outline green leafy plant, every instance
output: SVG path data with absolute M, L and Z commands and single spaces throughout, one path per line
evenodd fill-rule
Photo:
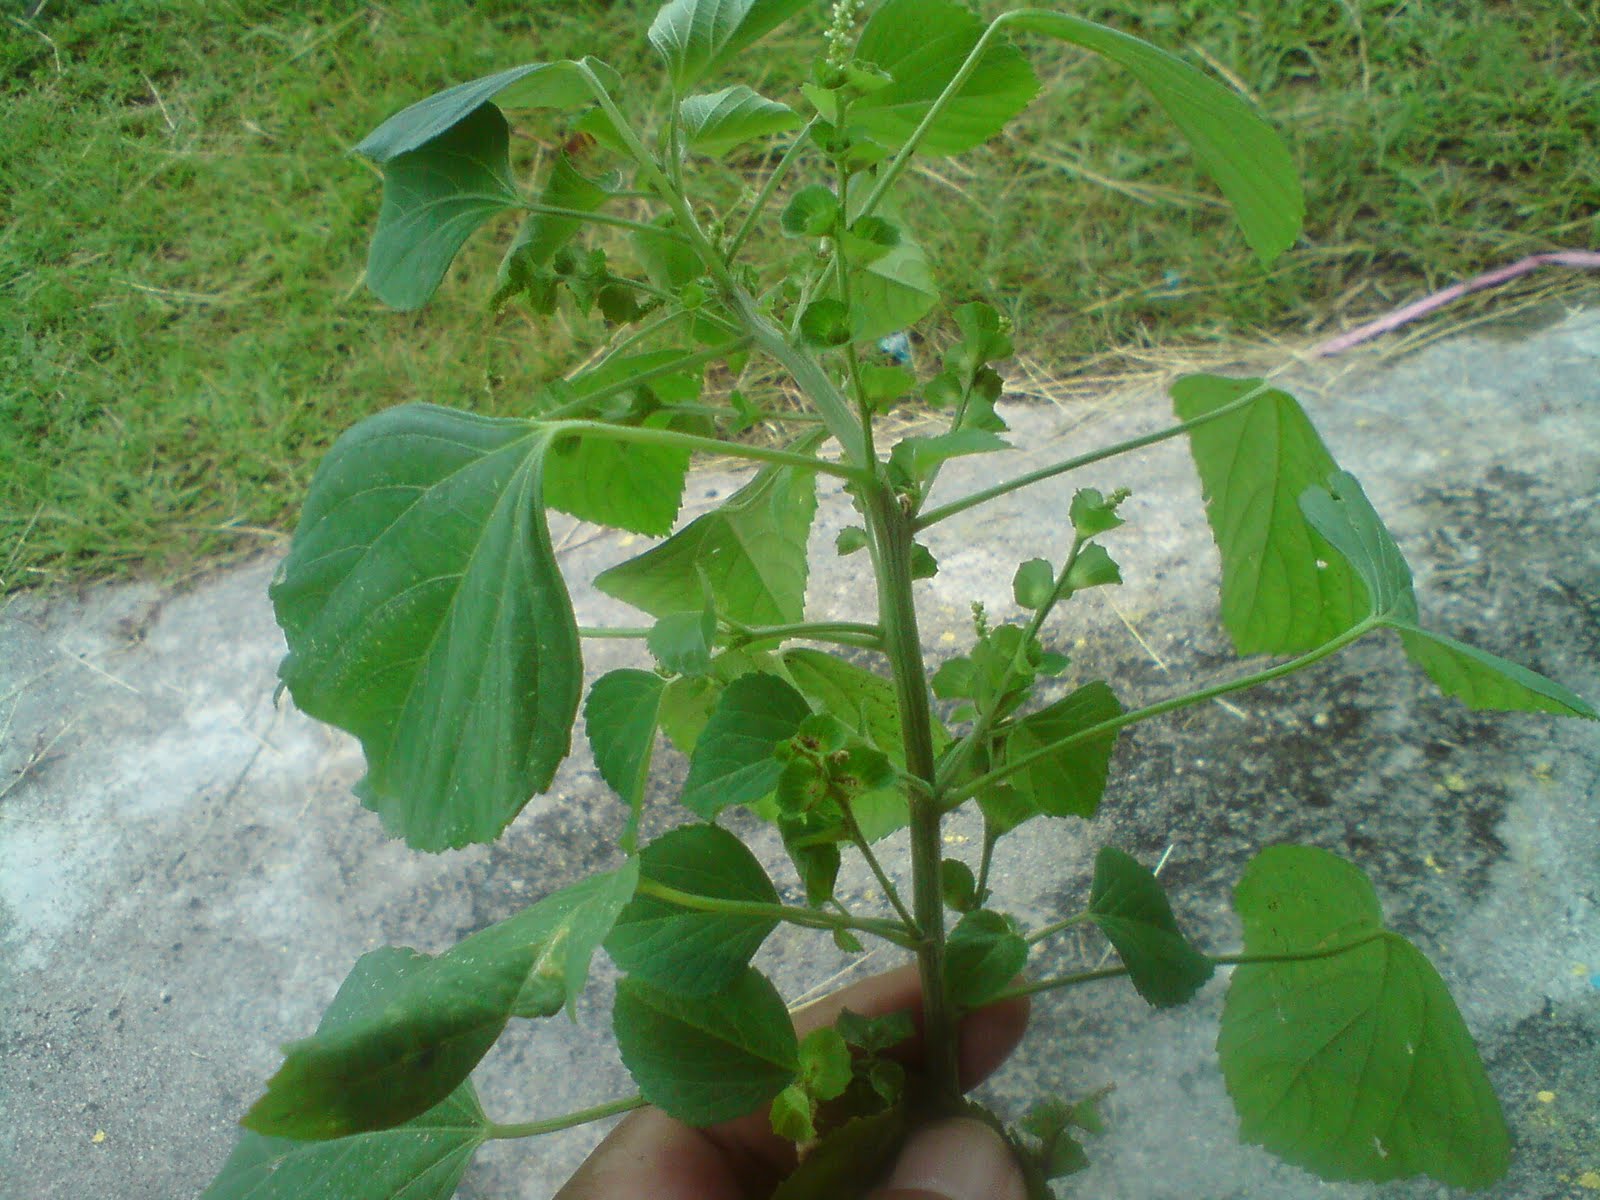
M 1440 978 L 1416 947 L 1385 926 L 1372 886 L 1357 867 L 1315 847 L 1269 846 L 1250 863 L 1234 895 L 1246 943 L 1240 953 L 1205 953 L 1186 938 L 1153 871 L 1114 847 L 1099 852 L 1085 910 L 1031 931 L 989 903 L 994 845 L 1032 819 L 1095 817 L 1121 729 L 1291 673 L 1385 627 L 1441 689 L 1473 706 L 1597 717 L 1584 701 L 1544 677 L 1420 626 L 1406 561 L 1354 478 L 1341 470 L 1294 398 L 1259 381 L 1190 376 L 1172 390 L 1178 423 L 930 507 L 929 493 L 947 460 L 1007 451 L 995 364 L 1014 353 L 1010 326 L 985 304 L 959 305 L 940 370 L 916 374 L 875 354 L 872 343 L 929 317 L 941 300 L 901 200 L 913 158 L 961 153 L 996 135 L 1031 100 L 1037 81 L 1008 34 L 1063 39 L 1132 72 L 1173 120 L 1233 208 L 1246 243 L 1267 263 L 1298 236 L 1303 201 L 1276 134 L 1233 92 L 1168 53 L 1111 29 L 1047 10 L 1018 9 L 986 24 L 956 0 L 839 1 L 810 79 L 788 103 L 722 80 L 745 48 L 809 6 L 805 0 L 670 0 L 649 28 L 669 83 L 649 125 L 624 113 L 616 73 L 595 58 L 523 65 L 437 93 L 389 119 L 358 147 L 385 175 L 367 282 L 396 308 L 422 306 L 474 230 L 503 213 L 523 216 L 494 285 L 495 302 L 594 315 L 616 327 L 608 352 L 530 400 L 526 418 L 497 420 L 424 404 L 396 408 L 351 428 L 322 462 L 271 597 L 290 648 L 280 674 L 299 708 L 360 738 L 368 768 L 356 792 L 394 834 L 426 852 L 496 840 L 567 755 L 580 702 L 598 770 L 623 801 L 622 866 L 552 894 L 435 957 L 388 947 L 360 959 L 314 1035 L 289 1046 L 208 1197 L 446 1197 L 485 1140 L 551 1132 L 649 1103 L 702 1126 L 762 1110 L 806 1152 L 784 1196 L 836 1195 L 851 1162 L 879 1162 L 919 1122 L 971 1110 L 955 1078 L 955 1026 L 962 1013 L 999 1000 L 1123 977 L 1153 1007 L 1187 1003 L 1221 965 L 1233 967 L 1217 1047 L 1244 1138 L 1328 1179 L 1382 1180 L 1424 1174 L 1463 1188 L 1489 1185 L 1507 1170 L 1509 1135 L 1472 1041 Z M 1041 640 L 1046 619 L 1082 590 L 1121 582 L 1112 546 L 1125 494 L 1080 489 L 1058 525 L 1059 556 L 1021 563 L 1013 586 L 1025 623 L 993 625 L 979 612 L 971 645 L 928 675 L 913 606 L 914 585 L 938 569 L 919 536 L 948 517 L 1046 479 L 1174 437 L 1189 438 L 1222 562 L 1222 618 L 1239 653 L 1280 659 L 1228 682 L 1128 711 L 1107 681 L 1084 681 L 1050 704 L 1037 697 L 1070 664 Z M 617 1044 L 640 1093 L 546 1120 L 501 1125 L 484 1116 L 469 1076 L 512 1019 L 544 1019 L 572 1004 L 602 946 L 622 972 L 613 1010 Z M 798 1041 L 783 998 L 750 960 L 781 921 L 818 931 L 850 950 L 880 938 L 915 955 L 924 987 L 925 1059 L 914 1073 L 883 1053 L 911 1034 L 909 1022 L 851 1015 Z M 878 615 L 870 624 L 817 618 L 805 603 L 817 475 L 841 479 L 862 518 L 837 544 L 871 561 Z M 638 628 L 579 629 L 547 530 L 549 509 L 664 541 L 596 577 L 594 586 L 651 618 Z M 1038 1193 L 1088 1161 L 1077 1134 L 1101 1128 L 1098 1099 L 1047 1100 L 1008 1134 Z M 681 826 L 640 847 L 639 819 L 661 734 L 688 759 Z M 512 167 L 508 109 L 563 113 L 574 136 L 525 190 Z M 676 527 L 686 474 L 701 451 L 755 462 L 755 477 L 716 509 Z M 806 903 L 786 906 L 762 864 L 718 818 L 742 806 L 778 826 Z M 1121 963 L 1055 978 L 1027 978 L 1035 946 L 1085 923 L 1103 934 Z M 759 184 L 729 209 L 709 210 L 690 187 L 701 165 L 768 150 Z M 877 417 L 906 395 L 944 416 L 944 430 L 880 445 Z M 833 891 L 845 855 L 860 855 L 883 889 L 881 913 L 848 912 Z M 637 639 L 641 664 L 585 683 L 580 646 L 594 637 Z M 968 803 L 980 810 L 985 834 L 976 863 L 944 857 L 940 822 Z M 900 896 L 873 845 L 907 828 L 912 888 Z M 738 440 L 755 423 L 792 431 L 781 447 Z M 704 398 L 709 372 L 729 387 L 726 404 Z M 805 405 L 781 400 L 772 367 Z

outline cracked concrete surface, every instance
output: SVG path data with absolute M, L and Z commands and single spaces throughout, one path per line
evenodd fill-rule
M 9 1200 L 194 1197 L 229 1153 L 234 1122 L 278 1064 L 278 1044 L 307 1033 L 357 955 L 385 942 L 438 951 L 471 930 L 615 860 L 620 812 L 582 748 L 497 845 L 426 857 L 390 840 L 348 793 L 362 766 L 352 744 L 272 696 L 281 643 L 264 596 L 274 562 L 263 559 L 175 593 L 140 584 L 17 598 L 0 615 L 0 1195 Z M 1440 696 L 1380 637 L 1287 681 L 1141 727 L 1122 739 L 1098 821 L 1036 823 L 997 854 L 999 903 L 1029 921 L 1077 903 L 1096 847 L 1112 841 L 1150 863 L 1171 849 L 1163 876 L 1192 935 L 1214 949 L 1237 944 L 1228 888 L 1257 846 L 1301 839 L 1349 855 L 1373 876 L 1391 922 L 1434 958 L 1477 1036 L 1519 1144 L 1512 1176 L 1489 1195 L 1525 1200 L 1583 1195 L 1582 1174 L 1600 1170 L 1600 732 L 1576 721 L 1474 713 Z M 1600 697 L 1600 313 L 1578 314 L 1528 336 L 1459 338 L 1390 364 L 1343 360 L 1297 367 L 1288 378 L 1342 464 L 1359 476 L 1410 558 L 1428 623 Z M 1128 584 L 1070 604 L 1045 632 L 1075 659 L 1069 679 L 1108 678 L 1131 706 L 1239 671 L 1216 620 L 1216 563 L 1185 448 L 1176 441 L 1028 491 L 938 528 L 932 547 L 943 570 L 919 595 L 926 644 L 944 654 L 964 645 L 971 600 L 1008 616 L 1012 570 L 1023 558 L 1060 553 L 1066 503 L 1075 486 L 1133 487 L 1128 526 L 1109 538 Z M 1377 1189 L 1322 1184 L 1239 1144 L 1213 1053 L 1221 980 L 1184 1009 L 1156 1014 L 1118 985 L 1041 1000 L 1024 1050 L 985 1092 L 1009 1116 L 1044 1089 L 1079 1094 L 1113 1082 L 1109 1132 L 1089 1145 L 1093 1167 L 1062 1194 L 1140 1200 L 1448 1195 L 1431 1182 Z M 523 1026 L 480 1069 L 486 1108 L 499 1120 L 553 1114 L 631 1090 L 608 1049 L 610 965 L 600 962 L 577 1018 Z M 1168 423 L 1163 398 L 1134 392 L 1070 410 L 1013 404 L 1014 471 Z M 470 1169 L 460 1195 L 475 1200 L 550 1195 L 597 1136 L 582 1130 L 534 1143 L 491 1145 Z M 847 961 L 825 936 L 782 930 L 758 959 L 788 996 L 891 960 Z M 859 560 L 833 558 L 831 537 L 852 515 L 837 489 L 824 483 L 811 611 L 863 617 Z M 562 526 L 563 559 L 582 621 L 627 621 L 627 612 L 583 585 L 598 567 L 638 551 L 637 539 Z M 682 765 L 662 754 L 646 834 L 670 827 Z M 993 459 L 952 463 L 940 485 L 946 499 L 994 477 Z M 1062 941 L 1031 968 L 1048 973 L 1099 956 L 1099 947 Z M 775 836 L 744 824 L 783 891 L 796 889 Z M 739 480 L 705 472 L 690 480 L 690 505 L 712 504 Z M 626 645 L 589 645 L 589 677 L 630 660 Z M 972 846 L 974 827 L 958 818 L 947 834 L 954 849 Z

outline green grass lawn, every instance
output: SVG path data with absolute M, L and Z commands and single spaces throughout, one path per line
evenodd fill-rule
M 344 427 L 384 406 L 418 398 L 510 414 L 597 337 L 593 324 L 564 317 L 548 327 L 483 305 L 497 249 L 481 238 L 429 309 L 407 316 L 384 311 L 360 286 L 365 240 L 378 208 L 377 173 L 346 150 L 388 113 L 441 87 L 522 61 L 596 53 L 653 90 L 658 77 L 642 35 L 655 4 L 642 0 L 396 0 L 368 4 L 330 0 L 9 0 L 0 6 L 0 456 L 0 591 L 135 572 L 170 577 L 262 546 L 289 524 L 319 454 Z M 1286 135 L 1301 162 L 1311 212 L 1304 242 L 1263 274 L 1163 120 L 1124 77 L 1080 55 L 1040 48 L 1047 93 L 996 144 L 920 172 L 914 222 L 951 300 L 985 298 L 1014 314 L 1034 371 L 1056 379 L 1115 370 L 1148 355 L 1244 337 L 1305 339 L 1538 249 L 1600 246 L 1600 4 L 1593 0 L 1236 0 L 1096 0 L 1071 9 L 1189 53 L 1247 89 Z M 792 37 L 751 56 L 749 81 L 774 95 L 807 68 Z M 518 131 L 525 157 L 561 139 L 556 125 L 534 121 Z M 1594 280 L 1565 284 L 1594 296 Z

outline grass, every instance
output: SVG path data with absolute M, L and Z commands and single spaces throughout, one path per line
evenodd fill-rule
M 0 7 L 0 100 L 8 117 L 0 168 L 0 591 L 135 573 L 173 578 L 282 537 L 322 450 L 351 422 L 394 403 L 418 398 L 510 414 L 597 338 L 593 324 L 567 317 L 548 327 L 483 307 L 497 249 L 483 238 L 423 314 L 387 313 L 359 285 L 378 194 L 376 174 L 346 149 L 385 115 L 435 88 L 526 60 L 597 52 L 633 78 L 658 78 L 641 36 L 650 0 L 477 0 L 104 0 L 13 1 Z M 1036 58 L 1049 90 L 999 141 L 962 159 L 932 161 L 920 174 L 917 226 L 950 300 L 984 297 L 1013 313 L 1037 375 L 1096 378 L 1165 351 L 1262 336 L 1293 340 L 1326 332 L 1527 252 L 1600 243 L 1600 4 L 1333 0 L 1093 0 L 1073 10 L 1176 48 L 1240 81 L 1296 146 L 1312 212 L 1303 243 L 1263 274 L 1160 117 L 1118 73 L 1074 54 L 1045 49 Z M 793 41 L 778 41 L 751 62 L 770 94 L 805 67 Z M 563 136 L 549 121 L 520 128 L 524 159 Z

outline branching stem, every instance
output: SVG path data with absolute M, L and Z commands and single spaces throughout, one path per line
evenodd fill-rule
M 975 778 L 962 787 L 940 795 L 940 806 L 946 812 L 986 789 L 1002 782 L 1036 762 L 1083 742 L 1104 737 L 1123 728 L 1231 693 L 1254 687 L 1300 670 L 1340 650 L 1382 624 L 1380 619 L 1369 616 L 1345 633 L 1316 649 L 1279 665 L 1192 693 L 1168 699 L 1099 723 L 1009 760 L 1006 764 Z

